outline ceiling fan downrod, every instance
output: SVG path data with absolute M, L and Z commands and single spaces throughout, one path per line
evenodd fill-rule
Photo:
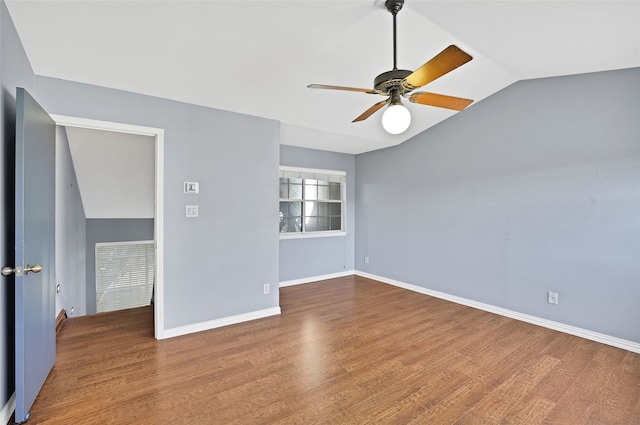
M 398 12 L 402 9 L 405 0 L 386 0 L 385 5 L 386 9 L 392 14 L 393 20 L 393 70 L 397 70 L 397 42 L 396 21 L 396 17 Z

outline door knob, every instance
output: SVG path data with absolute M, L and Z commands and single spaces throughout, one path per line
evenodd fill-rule
M 4 276 L 8 276 L 14 273 L 15 273 L 16 276 L 22 276 L 23 271 L 22 267 L 18 266 L 15 268 L 9 267 L 11 266 L 6 266 L 1 269 L 1 274 Z
M 25 275 L 28 275 L 30 272 L 37 273 L 41 272 L 43 268 L 42 265 L 36 264 L 35 264 L 31 266 L 28 264 L 27 263 L 24 269 Z
M 1 275 L 8 276 L 14 273 L 17 276 L 22 276 L 22 274 L 28 275 L 30 272 L 37 273 L 41 272 L 43 268 L 42 265 L 37 264 L 31 265 L 27 264 L 24 268 L 18 266 L 14 268 L 8 266 L 1 268 Z

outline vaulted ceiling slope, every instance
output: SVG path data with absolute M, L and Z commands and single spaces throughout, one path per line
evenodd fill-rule
M 382 97 L 359 93 L 307 89 L 307 84 L 314 83 L 370 88 L 375 76 L 392 68 L 392 19 L 381 0 L 319 1 L 88 1 L 6 1 L 35 74 L 125 90 L 273 119 L 282 122 L 281 143 L 347 153 L 359 153 L 395 145 L 453 115 L 454 111 L 408 103 L 413 119 L 408 131 L 395 137 L 384 132 L 378 115 L 354 125 L 350 122 Z M 475 59 L 425 87 L 429 91 L 474 99 L 476 103 L 518 80 L 628 68 L 640 66 L 640 1 L 482 1 L 431 1 L 407 0 L 398 17 L 398 68 L 414 70 L 447 46 L 455 43 Z
M 73 127 L 65 127 L 71 156 L 86 219 L 119 218 L 153 218 L 155 203 L 155 139 L 151 136 Z

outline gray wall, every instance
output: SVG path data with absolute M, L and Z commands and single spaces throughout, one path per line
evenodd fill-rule
M 640 68 L 616 71 L 518 82 L 397 147 L 359 155 L 356 159 L 356 269 L 369 273 L 633 341 L 640 342 L 640 152 Z M 546 291 L 559 292 L 559 306 L 546 303 Z M 370 256 L 370 264 L 364 264 L 363 256 Z
M 87 219 L 86 224 L 86 297 L 87 314 L 95 314 L 97 309 L 96 305 L 95 270 L 95 243 L 110 242 L 139 241 L 146 240 L 154 240 L 154 219 Z
M 37 76 L 35 80 L 37 98 L 46 110 L 55 114 L 161 128 L 165 129 L 164 170 L 164 309 L 166 330 L 259 310 L 278 307 L 278 290 L 263 296 L 263 283 L 276 285 L 278 281 L 278 199 L 279 123 L 275 121 L 117 90 Z M 185 181 L 200 181 L 200 194 L 185 195 L 182 188 Z M 185 206 L 196 202 L 200 208 L 200 218 L 185 219 Z
M 56 284 L 60 285 L 61 291 L 56 296 L 56 316 L 64 308 L 69 317 L 86 315 L 86 257 L 85 253 L 86 241 L 86 219 L 76 176 L 72 160 L 65 128 L 58 126 L 56 130 L 56 228 L 55 232 L 56 254 Z
M 346 202 L 347 209 L 346 218 L 347 235 L 328 237 L 280 240 L 280 261 L 279 266 L 281 282 L 349 271 L 354 269 L 355 201 L 355 156 L 351 155 L 282 145 L 280 149 L 280 165 L 309 168 L 346 171 L 347 175 Z
M 0 107 L 0 135 L 1 139 L 0 158 L 0 197 L 4 205 L 0 213 L 0 266 L 14 265 L 14 205 L 15 193 L 14 189 L 15 159 L 15 105 L 16 87 L 23 87 L 33 94 L 34 74 L 10 17 L 4 1 L 0 1 L 0 84 L 2 89 Z M 14 277 L 0 277 L 0 410 L 4 408 L 14 391 Z

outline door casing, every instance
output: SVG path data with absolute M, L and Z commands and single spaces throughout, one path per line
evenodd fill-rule
M 155 141 L 155 199 L 154 222 L 154 236 L 156 247 L 156 276 L 154 300 L 154 334 L 156 339 L 166 338 L 164 324 L 164 249 L 164 216 L 163 212 L 164 176 L 164 129 L 158 128 L 119 123 L 50 114 L 51 118 L 60 126 L 82 128 L 134 134 L 154 137 Z

